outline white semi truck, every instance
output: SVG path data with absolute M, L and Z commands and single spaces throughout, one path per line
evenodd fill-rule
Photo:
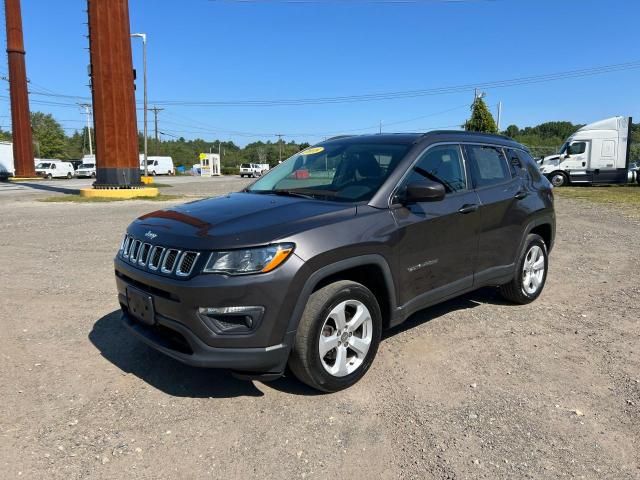
M 603 120 L 584 126 L 566 140 L 558 153 L 544 158 L 539 169 L 551 182 L 556 187 L 572 184 L 621 184 L 640 180 L 629 170 L 632 118 L 619 116 Z

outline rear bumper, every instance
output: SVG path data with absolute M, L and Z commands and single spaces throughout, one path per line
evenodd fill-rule
M 136 321 L 124 310 L 121 317 L 125 326 L 139 339 L 154 349 L 183 363 L 197 367 L 229 369 L 242 372 L 253 373 L 282 373 L 286 365 L 294 334 L 286 335 L 283 343 L 269 347 L 255 348 L 222 348 L 212 347 L 204 343 L 184 325 L 161 316 L 156 317 L 157 326 L 147 326 Z

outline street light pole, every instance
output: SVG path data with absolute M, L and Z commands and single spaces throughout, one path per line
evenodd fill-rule
M 144 33 L 135 33 L 130 35 L 132 37 L 141 38 L 143 46 L 143 84 L 144 94 L 143 92 L 144 100 L 144 121 L 143 119 L 144 127 L 144 175 L 148 177 L 148 108 L 147 85 L 147 35 Z

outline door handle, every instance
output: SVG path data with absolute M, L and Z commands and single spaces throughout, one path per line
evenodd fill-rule
M 468 214 L 476 211 L 480 208 L 478 204 L 464 204 L 458 211 L 463 214 Z
M 528 196 L 528 192 L 524 191 L 520 191 L 515 194 L 514 198 L 519 199 L 523 199 L 527 197 Z

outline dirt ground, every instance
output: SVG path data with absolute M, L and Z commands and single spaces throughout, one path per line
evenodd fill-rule
M 142 202 L 87 204 L 37 202 L 37 195 L 19 196 L 19 191 L 1 196 L 0 299 L 0 466 L 2 478 L 74 479 L 85 478 L 158 478 L 387 479 L 542 478 L 640 479 L 640 287 L 639 220 L 619 213 L 615 208 L 572 199 L 558 198 L 558 235 L 546 288 L 541 298 L 529 306 L 505 305 L 489 288 L 416 314 L 408 323 L 387 333 L 371 370 L 357 386 L 333 395 L 320 395 L 288 377 L 267 384 L 238 381 L 225 372 L 190 368 L 154 352 L 130 336 L 119 323 L 112 260 L 124 229 L 135 216 L 173 203 Z M 211 193 L 238 188 L 221 181 Z M 190 189 L 187 183 L 169 189 L 172 194 Z

